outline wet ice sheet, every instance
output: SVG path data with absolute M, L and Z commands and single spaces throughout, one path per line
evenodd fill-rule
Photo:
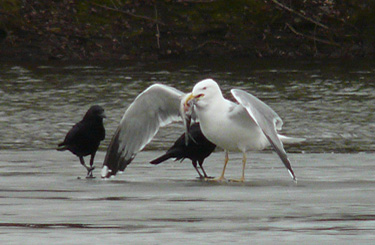
M 162 152 L 147 151 L 139 154 L 123 175 L 110 180 L 76 178 L 85 175 L 85 171 L 74 156 L 65 152 L 45 151 L 20 152 L 10 151 L 0 151 L 0 236 L 3 244 L 18 244 L 22 242 L 44 244 L 84 244 L 93 243 L 164 244 L 209 243 L 216 242 L 225 243 L 234 242 L 243 244 L 273 242 L 283 243 L 296 242 L 310 243 L 323 242 L 347 242 L 354 241 L 358 243 L 375 239 L 375 196 L 373 175 L 375 168 L 373 164 L 374 154 L 291 154 L 292 163 L 299 181 L 296 185 L 292 180 L 276 155 L 268 153 L 259 153 L 249 154 L 245 183 L 214 183 L 201 181 L 195 178 L 197 174 L 189 162 L 170 162 L 156 166 L 146 163 Z M 205 166 L 208 174 L 218 176 L 221 171 L 224 156 L 223 152 L 216 152 L 206 160 Z M 241 171 L 241 154 L 231 154 L 227 172 L 227 178 L 239 178 Z M 100 152 L 96 158 L 97 166 L 104 159 L 104 153 Z M 94 174 L 99 176 L 99 165 Z

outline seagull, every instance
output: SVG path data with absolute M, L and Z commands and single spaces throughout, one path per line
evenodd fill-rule
M 103 125 L 103 120 L 106 116 L 105 115 L 104 110 L 101 106 L 95 105 L 88 110 L 81 121 L 74 125 L 71 129 L 67 134 L 63 142 L 59 144 L 57 150 L 60 151 L 68 150 L 79 157 L 80 163 L 86 168 L 87 172 L 87 178 L 93 178 L 92 172 L 95 168 L 94 166 L 93 168 L 94 158 L 100 144 L 100 141 L 104 140 L 105 136 L 105 129 Z M 85 164 L 83 156 L 91 155 L 90 162 L 90 168 Z
M 231 92 L 237 103 L 224 98 L 218 84 L 213 79 L 206 79 L 197 83 L 190 94 L 184 97 L 184 103 L 186 107 L 194 106 L 194 111 L 199 121 L 202 132 L 207 139 L 221 148 L 225 149 L 225 158 L 224 165 L 221 176 L 214 180 L 219 181 L 225 180 L 224 174 L 228 161 L 229 151 L 239 151 L 243 153 L 242 164 L 242 175 L 240 179 L 235 181 L 243 182 L 245 179 L 245 169 L 247 156 L 247 152 L 251 150 L 262 150 L 268 146 L 272 146 L 287 169 L 293 180 L 296 181 L 296 177 L 292 168 L 291 164 L 283 147 L 283 143 L 299 143 L 305 139 L 293 138 L 280 135 L 276 132 L 281 129 L 283 123 L 280 117 L 267 105 L 256 97 L 245 91 L 238 89 L 232 89 Z
M 175 158 L 177 162 L 177 160 L 181 160 L 181 162 L 186 158 L 192 159 L 192 164 L 201 179 L 208 179 L 209 177 L 204 170 L 203 165 L 204 159 L 208 157 L 212 153 L 216 147 L 216 145 L 207 140 L 203 134 L 200 128 L 199 123 L 193 123 L 189 129 L 189 135 L 188 140 L 186 145 L 185 142 L 185 132 L 179 137 L 171 148 L 167 150 L 165 154 L 155 159 L 150 162 L 152 164 L 158 164 L 167 160 L 171 158 Z M 200 172 L 197 166 L 198 162 L 203 174 L 203 176 Z
M 119 172 L 123 172 L 136 156 L 153 138 L 160 128 L 174 122 L 182 120 L 186 128 L 185 133 L 185 141 L 188 145 L 190 123 L 191 119 L 199 121 L 203 135 L 210 141 L 226 151 L 225 168 L 228 161 L 228 150 L 243 151 L 243 176 L 241 180 L 244 181 L 244 171 L 246 160 L 246 152 L 250 150 L 261 150 L 271 144 L 287 168 L 293 179 L 296 179 L 284 149 L 281 140 L 285 143 L 299 143 L 301 139 L 292 138 L 276 134 L 276 130 L 281 130 L 282 122 L 279 116 L 269 107 L 260 100 L 244 91 L 235 88 L 232 92 L 239 104 L 234 103 L 224 99 L 217 83 L 211 79 L 206 79 L 195 85 L 192 93 L 185 93 L 172 87 L 161 84 L 153 84 L 138 95 L 125 112 L 111 140 L 105 156 L 101 173 L 102 178 L 110 178 Z M 225 167 L 221 177 L 216 180 L 220 181 L 224 179 Z

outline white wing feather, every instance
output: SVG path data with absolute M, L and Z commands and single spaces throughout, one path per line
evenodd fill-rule
M 257 124 L 262 130 L 264 134 L 274 149 L 281 159 L 293 179 L 296 180 L 296 178 L 292 169 L 290 162 L 284 149 L 283 144 L 280 139 L 277 133 L 277 130 L 281 130 L 283 122 L 279 116 L 270 107 L 260 100 L 254 96 L 242 90 L 236 89 L 232 89 L 231 92 L 234 97 L 238 102 L 241 105 L 245 108 L 249 115 Z
M 142 150 L 153 138 L 160 128 L 174 121 L 181 120 L 180 109 L 180 104 L 181 98 L 186 94 L 174 88 L 159 84 L 154 84 L 139 94 L 131 105 L 127 109 L 114 135 L 108 148 L 102 168 L 107 170 L 102 172 L 102 177 L 108 177 L 109 171 L 113 176 L 118 171 L 123 171 L 132 160 L 138 152 Z

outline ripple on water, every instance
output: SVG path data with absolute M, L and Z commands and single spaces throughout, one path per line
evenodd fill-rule
M 368 69 L 369 62 L 357 63 L 348 69 L 337 69 L 337 64 L 333 62 L 323 63 L 294 62 L 283 63 L 279 61 L 261 61 L 248 62 L 240 61 L 227 63 L 195 61 L 190 63 L 186 61 L 169 63 L 127 65 L 123 67 L 119 65 L 89 65 L 83 64 L 60 66 L 38 64 L 33 66 L 11 66 L 5 65 L 0 68 L 3 75 L 0 82 L 0 134 L 2 138 L 0 149 L 49 149 L 62 139 L 73 124 L 81 119 L 86 110 L 93 104 L 103 105 L 109 118 L 105 122 L 107 137 L 102 145 L 107 145 L 126 108 L 140 92 L 150 85 L 157 82 L 171 85 L 188 92 L 198 80 L 207 77 L 212 77 L 221 83 L 225 95 L 230 96 L 230 88 L 235 87 L 245 89 L 268 103 L 284 120 L 283 133 L 293 136 L 307 138 L 307 143 L 294 147 L 293 152 L 334 152 L 373 151 L 373 144 L 369 144 L 375 137 L 375 131 L 373 127 L 375 104 L 375 88 L 372 84 L 374 77 L 374 69 Z M 149 145 L 150 149 L 166 149 L 182 131 L 180 127 L 171 127 L 168 134 L 161 134 Z M 323 145 L 320 140 L 325 140 Z

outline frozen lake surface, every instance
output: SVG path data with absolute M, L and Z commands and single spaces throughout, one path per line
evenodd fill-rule
M 350 60 L 302 61 L 259 59 L 217 60 L 188 60 L 141 63 L 106 63 L 102 64 L 53 62 L 39 63 L 0 63 L 0 244 L 231 244 L 372 244 L 375 239 L 375 60 Z M 214 78 L 220 85 L 225 96 L 230 98 L 230 88 L 240 88 L 252 93 L 272 107 L 285 122 L 281 134 L 308 139 L 302 144 L 285 147 L 299 182 L 294 183 L 278 157 L 268 150 L 249 154 L 245 183 L 224 182 L 220 183 L 207 182 L 197 179 L 197 174 L 189 162 L 171 162 L 156 166 L 147 163 L 169 148 L 182 132 L 182 125 L 176 123 L 160 130 L 152 142 L 135 159 L 122 176 L 104 181 L 98 177 L 89 180 L 85 178 L 86 172 L 74 155 L 54 150 L 74 123 L 78 122 L 91 105 L 99 104 L 105 109 L 107 117 L 105 121 L 106 137 L 95 160 L 97 168 L 93 173 L 98 176 L 108 145 L 125 110 L 138 94 L 153 83 L 162 83 L 187 92 L 200 80 L 209 77 Z M 208 175 L 220 176 L 225 155 L 219 151 L 207 158 L 204 165 Z M 226 178 L 239 178 L 241 174 L 241 154 L 231 154 Z
M 202 181 L 196 178 L 196 173 L 189 161 L 181 163 L 170 161 L 155 167 L 147 162 L 163 152 L 147 151 L 140 153 L 123 174 L 109 180 L 103 180 L 99 177 L 100 167 L 105 152 L 99 152 L 96 161 L 95 179 L 84 179 L 86 172 L 72 154 L 50 150 L 38 151 L 19 151 L 5 150 L 0 152 L 0 239 L 2 244 L 185 244 L 231 243 L 242 244 L 300 243 L 305 244 L 328 243 L 343 244 L 371 242 L 375 240 L 375 205 L 374 154 L 289 154 L 298 180 L 297 184 L 292 181 L 277 155 L 265 152 L 249 154 L 245 183 L 222 182 L 218 183 Z M 224 152 L 216 152 L 207 159 L 204 165 L 209 175 L 218 176 L 222 170 Z M 228 167 L 226 178 L 238 178 L 241 172 L 241 154 L 232 154 Z

